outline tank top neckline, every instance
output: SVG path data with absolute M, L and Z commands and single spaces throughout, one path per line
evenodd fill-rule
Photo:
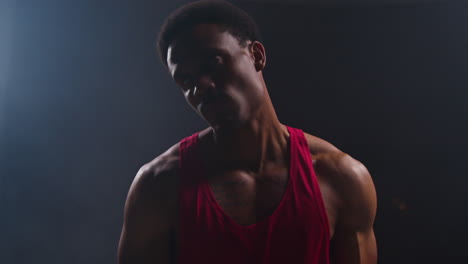
M 200 183 L 200 188 L 204 195 L 208 200 L 211 206 L 223 217 L 230 223 L 235 227 L 239 229 L 253 229 L 262 225 L 266 224 L 279 213 L 284 206 L 285 202 L 291 194 L 295 180 L 296 174 L 294 169 L 292 165 L 294 161 L 297 151 L 298 139 L 296 139 L 297 136 L 292 127 L 286 126 L 289 133 L 288 144 L 289 157 L 288 172 L 288 181 L 279 204 L 276 207 L 273 212 L 268 216 L 252 224 L 242 225 L 236 222 L 232 217 L 227 214 L 217 201 L 207 179 L 203 178 Z M 206 170 L 204 162 L 200 162 L 199 173 L 203 176 Z M 197 150 L 199 150 L 198 145 L 198 133 L 196 133 L 193 139 L 196 146 L 197 144 Z

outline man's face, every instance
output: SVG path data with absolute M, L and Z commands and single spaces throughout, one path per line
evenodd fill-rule
M 251 42 L 247 42 L 246 47 L 242 46 L 236 38 L 227 31 L 222 32 L 219 26 L 214 24 L 199 24 L 182 34 L 172 42 L 168 49 L 167 59 L 168 67 L 172 77 L 181 89 L 187 101 L 193 108 L 203 118 L 214 128 L 235 126 L 248 120 L 251 115 L 259 105 L 264 94 L 264 87 L 259 74 L 255 66 L 255 58 Z M 261 45 L 257 41 L 256 46 Z

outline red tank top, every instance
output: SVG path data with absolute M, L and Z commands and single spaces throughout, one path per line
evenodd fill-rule
M 198 133 L 184 139 L 180 142 L 180 165 L 181 171 L 179 235 L 179 264 L 251 264 L 329 264 L 329 227 L 326 212 L 315 173 L 313 168 L 310 152 L 303 131 L 288 126 L 290 145 L 290 155 L 289 178 L 287 186 L 279 205 L 271 215 L 265 219 L 252 225 L 244 226 L 238 224 L 224 212 L 215 199 L 208 182 L 204 177 L 204 169 L 199 158 L 198 141 Z

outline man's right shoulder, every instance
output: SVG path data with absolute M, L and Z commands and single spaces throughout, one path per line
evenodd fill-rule
M 137 174 L 137 177 L 146 177 L 153 178 L 153 180 L 161 180 L 158 178 L 174 177 L 178 177 L 179 167 L 179 149 L 180 143 L 177 143 L 160 155 L 141 167 Z
M 174 197 L 177 192 L 179 180 L 179 142 L 160 155 L 140 168 L 133 181 L 132 186 L 130 191 L 135 191 L 139 193 L 150 193 L 153 198 L 166 200 L 167 198 Z

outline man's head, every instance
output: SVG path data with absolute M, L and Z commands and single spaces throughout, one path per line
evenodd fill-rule
M 237 125 L 249 119 L 258 109 L 262 103 L 265 93 L 262 71 L 266 62 L 264 46 L 259 42 L 260 38 L 257 27 L 253 19 L 242 10 L 224 1 L 199 1 L 181 7 L 168 17 L 161 30 L 158 41 L 158 50 L 163 63 L 168 69 L 172 77 L 180 87 L 188 103 L 213 127 L 219 127 Z
M 164 22 L 158 37 L 157 47 L 160 58 L 163 64 L 167 67 L 167 49 L 172 41 L 185 31 L 198 24 L 216 24 L 220 26 L 222 30 L 230 33 L 238 40 L 240 44 L 245 46 L 248 40 L 262 42 L 259 30 L 254 20 L 243 10 L 225 1 L 219 0 L 203 0 L 190 3 L 183 6 L 174 11 Z

